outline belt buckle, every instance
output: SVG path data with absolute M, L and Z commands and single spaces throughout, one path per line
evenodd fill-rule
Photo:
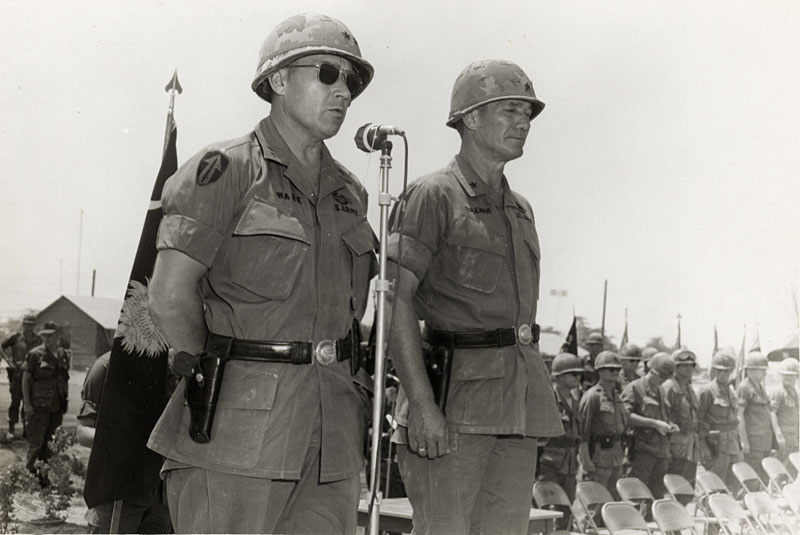
M 335 342 L 329 339 L 325 339 L 318 343 L 315 349 L 315 359 L 320 365 L 327 366 L 336 361 L 336 351 Z
M 517 338 L 518 342 L 522 345 L 528 345 L 532 343 L 533 339 L 533 335 L 531 327 L 529 324 L 523 324 L 516 328 L 517 334 Z

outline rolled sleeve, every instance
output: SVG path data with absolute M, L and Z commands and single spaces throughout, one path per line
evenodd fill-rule
M 400 249 L 400 233 L 394 233 L 389 238 L 387 244 L 387 251 L 389 259 L 398 264 L 413 272 L 417 279 L 422 280 L 432 260 L 433 254 L 428 247 L 410 236 L 404 235 L 402 239 L 402 252 Z
M 77 415 L 77 419 L 81 425 L 88 427 L 96 427 L 97 415 L 97 405 L 93 402 L 89 400 L 83 400 L 80 407 Z
M 188 216 L 177 214 L 164 216 L 160 225 L 157 242 L 157 250 L 176 249 L 186 254 L 210 268 L 211 265 L 224 238 L 223 234 Z

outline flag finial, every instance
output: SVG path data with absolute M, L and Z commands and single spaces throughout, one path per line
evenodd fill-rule
M 173 76 L 170 81 L 165 88 L 166 93 L 167 92 L 175 91 L 179 94 L 183 93 L 182 92 L 182 88 L 179 82 L 177 74 L 177 67 L 174 72 Z

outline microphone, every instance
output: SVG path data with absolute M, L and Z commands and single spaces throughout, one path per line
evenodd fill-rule
M 372 152 L 379 149 L 379 144 L 389 135 L 405 135 L 404 131 L 400 128 L 389 125 L 381 125 L 372 123 L 368 123 L 361 126 L 357 131 L 354 138 L 357 147 L 364 152 Z

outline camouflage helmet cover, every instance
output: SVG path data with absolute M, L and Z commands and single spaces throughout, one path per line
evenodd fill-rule
M 340 21 L 332 17 L 315 13 L 303 13 L 291 17 L 278 24 L 268 35 L 261 47 L 257 69 L 251 87 L 262 99 L 271 102 L 271 90 L 266 82 L 270 74 L 302 57 L 315 54 L 329 54 L 343 57 L 351 62 L 358 72 L 362 81 L 362 87 L 351 95 L 354 100 L 366 87 L 370 82 L 374 73 L 372 65 L 362 57 L 358 43 L 347 27 Z
M 532 109 L 530 119 L 534 119 L 544 109 L 544 104 L 536 97 L 532 82 L 523 70 L 513 62 L 501 60 L 482 60 L 470 64 L 460 73 L 455 82 L 452 90 L 449 116 L 446 125 L 455 128 L 455 124 L 471 111 L 485 104 L 496 101 L 514 99 L 532 103 Z
M 780 365 L 780 374 L 785 375 L 800 375 L 800 362 L 793 358 L 789 357 L 782 361 Z
M 596 344 L 603 345 L 604 341 L 603 337 L 600 333 L 596 332 L 593 332 L 589 334 L 585 343 L 588 344 Z
M 641 360 L 641 350 L 639 346 L 635 344 L 630 343 L 626 343 L 621 349 L 620 353 L 620 357 L 624 360 Z
M 764 356 L 762 352 L 754 351 L 749 353 L 746 357 L 745 362 L 745 369 L 768 369 L 768 362 L 766 356 Z
M 596 358 L 594 366 L 595 370 L 605 369 L 603 368 L 621 369 L 622 365 L 621 361 L 618 355 L 612 351 L 602 351 Z
M 552 366 L 552 375 L 556 376 L 571 372 L 582 373 L 584 372 L 583 366 L 577 356 L 570 353 L 560 353 L 553 359 Z
M 665 352 L 659 352 L 654 355 L 648 364 L 649 369 L 662 377 L 667 378 L 671 377 L 675 371 L 675 363 L 670 355 Z
M 674 351 L 671 356 L 676 365 L 683 364 L 689 364 L 696 365 L 696 355 L 691 351 L 687 349 L 679 349 Z
M 23 325 L 24 324 L 35 325 L 37 320 L 36 321 L 36 316 L 32 314 L 25 314 L 22 320 Z
M 646 362 L 650 360 L 653 356 L 659 352 L 657 348 L 649 346 L 643 349 L 641 355 L 642 360 Z
M 731 370 L 735 368 L 736 358 L 731 348 L 725 348 L 718 351 L 713 355 L 711 363 L 711 368 L 719 370 Z

